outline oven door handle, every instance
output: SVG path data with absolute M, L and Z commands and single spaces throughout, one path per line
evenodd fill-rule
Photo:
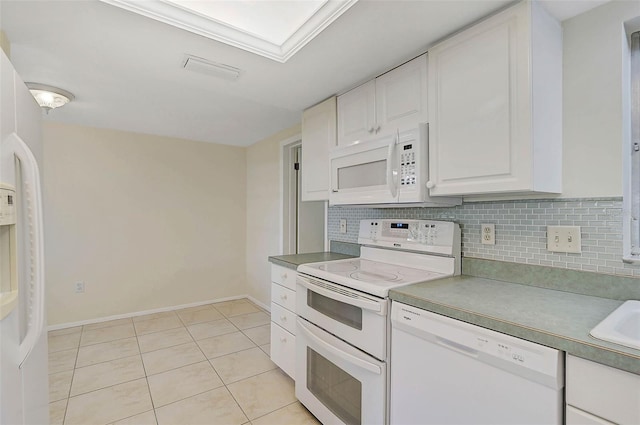
M 382 368 L 379 366 L 345 352 L 334 346 L 323 339 L 304 323 L 302 319 L 298 318 L 297 321 L 298 325 L 298 329 L 302 330 L 306 337 L 330 353 L 350 363 L 370 372 L 378 375 L 382 375 Z
M 343 303 L 359 307 L 360 308 L 378 313 L 384 312 L 381 303 L 374 301 L 365 299 L 361 297 L 350 297 L 314 284 L 306 278 L 299 276 L 297 278 L 297 283 L 303 286 L 309 290 Z

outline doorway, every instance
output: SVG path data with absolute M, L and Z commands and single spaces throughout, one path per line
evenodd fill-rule
M 325 250 L 326 201 L 301 201 L 302 193 L 302 158 L 301 139 L 297 139 L 283 146 L 283 254 L 297 254 L 315 252 L 321 252 Z

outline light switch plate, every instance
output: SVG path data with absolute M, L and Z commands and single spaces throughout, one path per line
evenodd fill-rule
M 347 233 L 347 220 L 345 219 L 340 219 L 340 233 L 343 234 Z
M 547 226 L 547 250 L 554 252 L 581 253 L 581 230 L 580 226 Z

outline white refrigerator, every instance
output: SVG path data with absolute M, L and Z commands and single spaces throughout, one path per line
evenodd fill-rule
M 41 110 L 16 72 L 6 55 L 0 49 L 0 425 L 39 424 L 49 424 L 48 397 L 48 354 L 44 294 L 43 224 L 41 192 L 41 179 L 38 164 L 42 164 Z

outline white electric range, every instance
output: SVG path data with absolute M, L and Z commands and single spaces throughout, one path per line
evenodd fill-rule
M 297 270 L 296 312 L 299 316 L 296 331 L 296 396 L 322 423 L 367 424 L 388 424 L 388 367 L 390 322 L 388 293 L 392 288 L 460 274 L 461 241 L 459 225 L 451 222 L 424 220 L 376 219 L 360 221 L 358 242 L 362 245 L 360 258 L 331 261 L 300 265 Z

